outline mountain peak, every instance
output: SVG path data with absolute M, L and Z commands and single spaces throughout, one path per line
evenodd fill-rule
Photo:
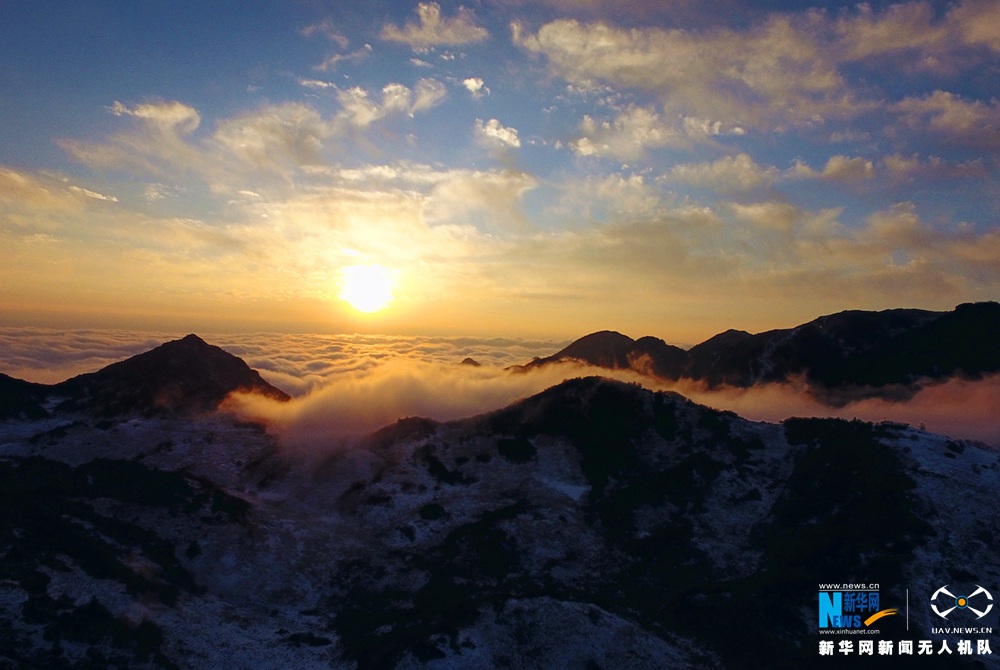
M 547 363 L 571 359 L 607 368 L 628 368 L 628 353 L 635 343 L 633 339 L 616 331 L 604 330 L 589 334 L 573 342 L 563 349 L 552 356 L 533 362 L 533 365 L 543 365 Z
M 207 342 L 197 335 L 192 333 L 187 335 L 180 339 L 172 342 L 183 343 L 190 345 L 207 346 L 211 346 Z
M 166 414 L 195 414 L 214 411 L 226 396 L 235 391 L 250 391 L 281 400 L 288 400 L 289 396 L 266 382 L 241 359 L 193 334 L 167 342 L 149 351 L 108 366 L 94 373 L 84 374 L 56 385 L 57 393 L 71 397 L 64 405 L 63 409 L 84 409 L 106 416 L 129 414 L 155 415 Z
M 604 330 L 589 334 L 573 342 L 560 351 L 546 358 L 535 359 L 524 368 L 529 368 L 569 360 L 579 361 L 594 366 L 611 369 L 636 369 L 642 372 L 669 378 L 677 378 L 676 372 L 685 359 L 685 352 L 679 348 L 667 344 L 659 338 L 648 336 L 635 340 L 616 331 Z

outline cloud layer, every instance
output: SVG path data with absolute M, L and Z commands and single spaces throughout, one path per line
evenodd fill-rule
M 556 352 L 566 343 L 496 339 L 254 334 L 208 336 L 208 340 L 245 359 L 271 383 L 294 395 L 290 403 L 280 403 L 254 396 L 235 396 L 227 408 L 247 418 L 265 421 L 289 448 L 333 448 L 344 439 L 365 435 L 402 418 L 420 416 L 442 421 L 464 418 L 498 409 L 570 378 L 588 375 L 609 376 L 657 390 L 676 391 L 706 406 L 733 411 L 748 419 L 776 422 L 792 416 L 832 416 L 869 421 L 900 421 L 953 437 L 981 440 L 1000 446 L 1000 374 L 977 381 L 957 379 L 923 386 L 905 402 L 860 397 L 835 409 L 819 403 L 800 382 L 710 390 L 693 382 L 661 383 L 630 371 L 612 371 L 569 364 L 548 366 L 526 373 L 512 373 L 505 368 Z M 101 331 L 66 332 L 0 328 L 0 371 L 21 378 L 50 383 L 102 367 L 160 344 L 172 336 Z M 462 364 L 469 357 L 481 365 Z

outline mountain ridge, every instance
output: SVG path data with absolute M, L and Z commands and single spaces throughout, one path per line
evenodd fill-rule
M 911 384 L 922 378 L 940 379 L 953 375 L 975 377 L 1000 370 L 1000 304 L 993 302 L 959 304 L 953 311 L 941 312 L 913 309 L 894 309 L 878 311 L 849 310 L 816 318 L 799 326 L 753 334 L 732 328 L 686 350 L 649 336 L 636 340 L 615 331 L 600 331 L 580 338 L 551 356 L 536 359 L 514 369 L 525 370 L 561 362 L 576 361 L 607 369 L 629 369 L 673 382 L 683 378 L 704 383 L 710 388 L 726 385 L 744 387 L 764 382 L 784 382 L 800 375 L 817 388 L 880 387 Z

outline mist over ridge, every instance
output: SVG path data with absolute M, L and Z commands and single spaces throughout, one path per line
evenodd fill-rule
M 653 390 L 675 391 L 711 408 L 733 411 L 750 420 L 777 422 L 796 415 L 904 422 L 956 438 L 976 439 L 1000 445 L 1000 374 L 919 379 L 907 385 L 855 386 L 840 388 L 834 394 L 800 371 L 747 383 L 728 383 L 725 378 L 663 378 L 653 357 L 663 350 L 675 357 L 690 354 L 648 335 L 637 340 L 611 331 L 586 336 L 570 344 L 500 338 L 261 334 L 205 336 L 211 343 L 244 360 L 268 382 L 293 396 L 289 403 L 238 393 L 224 407 L 247 419 L 263 422 L 287 444 L 321 447 L 344 437 L 357 437 L 406 417 L 421 416 L 442 422 L 493 411 L 573 377 L 598 375 L 638 384 Z M 13 377 L 40 380 L 94 368 L 149 349 L 152 336 L 138 337 L 125 331 L 89 331 L 71 332 L 0 328 L 0 369 Z M 888 314 L 888 332 L 896 333 L 901 322 L 921 325 L 942 314 L 951 317 L 962 314 L 896 310 L 889 313 L 845 313 L 823 317 L 797 328 L 760 334 L 726 331 L 690 349 L 690 353 L 735 343 L 736 349 L 757 338 L 786 339 L 817 324 L 844 329 L 844 323 L 859 319 L 866 329 Z M 852 329 L 852 336 L 878 342 L 877 336 Z M 766 340 L 754 346 L 762 350 L 774 347 Z M 479 365 L 460 364 L 470 359 Z

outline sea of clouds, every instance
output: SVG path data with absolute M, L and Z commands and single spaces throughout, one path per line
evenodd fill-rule
M 1000 446 L 1000 374 L 977 380 L 955 379 L 925 385 L 904 400 L 877 398 L 842 399 L 838 407 L 829 407 L 815 398 L 801 381 L 742 388 L 707 389 L 704 385 L 684 380 L 676 383 L 659 382 L 631 371 L 612 371 L 571 364 L 553 365 L 518 374 L 506 369 L 556 352 L 568 343 L 538 340 L 353 335 L 260 334 L 204 334 L 202 338 L 244 359 L 269 382 L 294 396 L 287 404 L 247 395 L 233 398 L 227 408 L 247 418 L 263 420 L 285 444 L 303 446 L 333 444 L 346 437 L 363 435 L 404 417 L 421 416 L 443 421 L 468 417 L 506 406 L 569 378 L 595 374 L 638 383 L 654 390 L 674 390 L 700 403 L 759 421 L 780 421 L 791 416 L 831 416 L 907 423 L 956 438 L 976 439 Z M 143 352 L 184 334 L 97 330 L 65 331 L 28 328 L 0 328 L 0 372 L 26 380 L 52 384 Z M 471 357 L 479 366 L 462 363 Z

